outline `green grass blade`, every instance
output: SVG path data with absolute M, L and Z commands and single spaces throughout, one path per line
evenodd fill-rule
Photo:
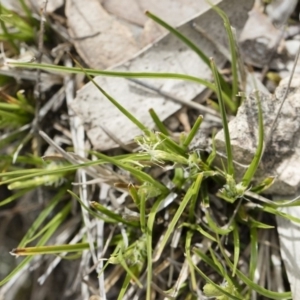
M 67 204 L 64 209 L 61 210 L 59 214 L 61 215 L 59 222 L 58 222 L 46 232 L 44 236 L 42 236 L 36 246 L 41 246 L 45 244 L 50 238 L 57 229 L 58 227 L 63 221 L 65 219 L 71 208 L 71 204 Z M 4 285 L 6 283 L 11 279 L 19 272 L 32 260 L 34 256 L 29 256 L 24 259 L 14 270 L 1 281 L 0 282 L 0 286 Z
M 245 173 L 242 180 L 242 185 L 246 188 L 248 187 L 258 167 L 262 157 L 264 149 L 264 131 L 263 116 L 262 112 L 261 103 L 259 97 L 258 91 L 256 91 L 255 94 L 258 107 L 258 118 L 259 124 L 258 143 L 256 151 L 252 161 L 249 167 Z
M 168 190 L 165 186 L 154 179 L 149 175 L 144 172 L 137 169 L 127 164 L 121 162 L 111 157 L 105 155 L 101 153 L 98 153 L 98 156 L 104 160 L 128 171 L 139 180 L 142 182 L 148 182 L 163 193 L 167 193 L 169 191 Z
M 251 288 L 261 295 L 265 296 L 268 299 L 276 299 L 280 300 L 285 299 L 292 299 L 291 294 L 291 292 L 287 292 L 281 293 L 271 291 L 266 289 L 255 283 L 240 271 L 237 268 L 236 273 L 236 274 L 239 278 L 241 280 L 250 288 Z M 233 265 L 229 258 L 224 250 L 220 247 L 221 250 L 224 258 L 225 258 L 226 262 L 230 268 L 233 268 Z
M 146 133 L 150 130 L 145 126 L 137 119 L 126 109 L 121 105 L 120 105 L 118 101 L 117 101 L 111 96 L 102 88 L 96 82 L 86 71 L 85 74 L 88 78 L 96 87 L 117 109 L 124 115 L 141 130 Z M 84 72 L 84 70 L 80 65 L 80 67 Z M 78 62 L 77 65 L 79 65 Z
M 222 228 L 221 228 L 216 224 L 215 223 L 210 215 L 209 211 L 207 209 L 205 213 L 205 214 L 209 227 L 210 228 L 216 233 L 220 235 L 226 235 L 233 231 L 234 227 L 232 224 L 227 228 L 226 229 Z
M 217 94 L 222 120 L 224 135 L 226 147 L 227 163 L 227 171 L 229 175 L 233 176 L 234 174 L 233 158 L 232 154 L 232 150 L 229 131 L 225 106 L 222 95 L 221 91 L 222 91 L 221 87 L 217 70 L 213 59 L 211 59 L 211 65 L 213 73 L 213 75 L 217 90 Z
M 194 248 L 193 251 L 196 254 L 210 267 L 222 277 L 224 277 L 224 275 L 223 268 L 220 269 L 220 266 L 214 262 L 215 261 L 206 254 L 201 251 L 199 250 L 201 249 Z
M 210 68 L 211 68 L 210 61 L 209 59 L 202 50 L 198 47 L 192 41 L 182 34 L 176 29 L 155 15 L 147 11 L 145 14 L 154 21 L 158 24 L 165 28 L 185 44 L 198 55 L 205 64 Z M 230 93 L 230 88 L 228 84 L 220 73 L 219 72 L 219 76 L 222 87 L 226 94 L 229 95 Z
M 122 286 L 118 295 L 118 296 L 117 300 L 121 300 L 123 299 L 126 292 L 130 283 L 131 278 L 129 274 L 127 273 L 123 282 Z
M 194 268 L 194 264 L 189 263 L 192 261 L 191 254 L 191 245 L 193 234 L 193 232 L 192 231 L 188 231 L 186 236 L 185 247 L 185 251 L 186 257 L 189 257 L 188 263 L 190 272 L 190 283 L 193 291 L 196 292 L 197 288 L 197 282 Z
M 148 216 L 147 227 L 146 239 L 147 257 L 147 279 L 146 296 L 146 300 L 151 300 L 151 287 L 152 279 L 153 271 L 152 273 L 153 267 L 152 247 L 153 231 L 153 230 L 156 214 L 158 210 L 159 206 L 161 202 L 164 198 L 161 197 L 157 199 L 152 207 L 150 212 Z
M 214 5 L 212 5 L 212 9 L 214 9 L 223 20 L 225 29 L 226 30 L 229 43 L 229 46 L 231 55 L 231 59 L 232 79 L 232 92 L 231 97 L 232 95 L 232 101 L 235 102 L 237 94 L 238 94 L 239 80 L 238 76 L 237 59 L 237 55 L 235 38 L 233 33 L 232 30 L 229 19 L 225 12 L 221 10 L 218 6 Z
M 0 202 L 0 207 L 12 202 L 13 201 L 19 198 L 24 195 L 32 189 L 27 189 L 19 191 L 8 197 Z
M 217 239 L 203 229 L 200 225 L 188 223 L 182 223 L 181 227 L 182 226 L 187 227 L 193 230 L 196 230 L 197 231 L 202 235 L 210 240 L 214 242 L 217 242 Z
M 19 0 L 20 5 L 21 3 L 22 9 L 26 14 L 28 20 L 32 20 L 32 13 L 31 11 L 25 2 L 25 0 Z
M 0 19 L 0 25 L 3 32 L 3 37 L 5 37 L 1 40 L 5 40 L 8 41 L 14 50 L 18 55 L 19 51 L 19 47 L 17 46 L 9 33 L 5 23 L 1 17 Z M 2 6 L 4 5 L 0 4 L 0 16 L 4 14 L 6 14 L 9 12 Z
M 119 71 L 97 70 L 84 68 L 84 69 L 73 67 L 67 67 L 48 64 L 29 63 L 23 62 L 9 62 L 6 64 L 13 67 L 17 67 L 33 69 L 39 69 L 58 73 L 81 74 L 87 74 L 93 76 L 119 77 L 126 78 L 134 78 L 165 79 L 169 79 L 184 80 L 194 82 L 204 86 L 216 92 L 216 88 L 214 84 L 206 80 L 193 76 L 185 74 L 175 73 L 168 73 L 134 72 Z M 226 103 L 229 107 L 233 108 L 231 98 L 222 91 L 222 94 Z
M 107 223 L 116 223 L 116 220 L 111 219 L 107 218 L 105 218 L 97 213 L 96 213 L 91 209 L 85 205 L 78 195 L 77 195 L 73 192 L 69 190 L 68 189 L 68 193 L 77 200 L 80 204 L 90 215 L 103 221 Z
M 236 271 L 239 260 L 240 252 L 240 244 L 239 233 L 237 225 L 233 221 L 233 230 L 234 248 L 234 260 L 232 274 L 233 278 L 235 275 Z
M 139 222 L 130 222 L 124 219 L 120 215 L 113 212 L 99 203 L 94 201 L 91 201 L 90 204 L 92 207 L 103 214 L 116 221 L 117 222 L 115 223 L 120 222 L 127 225 L 135 227 L 140 227 L 140 226 Z
M 229 298 L 228 299 L 239 300 L 243 300 L 245 299 L 234 296 L 230 293 L 226 291 L 226 289 L 221 287 L 217 284 L 214 282 L 207 276 L 195 265 L 194 266 L 194 268 L 201 276 L 203 278 L 209 283 L 217 290 L 222 294 L 220 295 L 225 295 Z M 190 264 L 193 264 L 193 263 L 190 258 L 190 257 L 187 256 L 188 261 L 189 259 Z
M 158 134 L 159 138 L 163 141 L 164 146 L 169 149 L 171 153 L 169 154 L 177 154 L 182 156 L 186 158 L 187 158 L 186 150 L 175 142 L 169 137 L 160 132 Z
M 54 254 L 58 254 L 66 252 L 70 253 L 71 252 L 81 252 L 90 248 L 88 243 L 78 243 L 76 244 L 55 245 L 52 245 L 35 247 L 17 248 L 12 250 L 12 254 L 19 256 L 28 256 L 39 255 Z
M 149 113 L 152 119 L 160 132 L 162 132 L 164 135 L 169 136 L 169 133 L 167 129 L 163 123 L 159 118 L 158 116 L 152 108 L 149 111 Z
M 201 183 L 203 178 L 203 174 L 199 173 L 196 180 L 186 193 L 177 210 L 172 220 L 169 225 L 162 241 L 161 242 L 156 254 L 159 258 L 163 251 L 165 246 L 171 235 L 174 231 L 177 223 L 185 208 L 192 198 L 197 196 L 200 189 Z
M 250 230 L 250 235 L 251 249 L 250 253 L 249 272 L 249 279 L 253 281 L 254 280 L 254 276 L 257 265 L 258 257 L 258 243 L 257 228 L 253 227 Z
M 57 204 L 60 202 L 67 190 L 67 187 L 60 189 L 56 195 L 54 196 L 45 209 L 41 212 L 37 218 L 33 223 L 21 241 L 18 246 L 18 248 L 23 248 L 29 243 L 30 239 L 34 236 L 38 229 L 52 212 Z
M 186 150 L 190 144 L 198 131 L 200 127 L 203 120 L 203 116 L 199 116 L 193 126 L 191 130 L 185 140 L 183 144 L 183 146 Z
M 144 192 L 141 192 L 140 195 L 140 224 L 141 230 L 145 235 L 146 233 L 146 196 Z
M 268 212 L 278 216 L 280 216 L 290 221 L 292 221 L 296 223 L 299 223 L 300 225 L 300 218 L 295 217 L 291 215 L 278 210 L 278 209 L 272 207 L 266 206 L 264 206 L 263 209 L 264 212 Z

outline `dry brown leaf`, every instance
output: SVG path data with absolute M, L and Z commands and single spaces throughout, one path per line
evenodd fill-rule
M 173 26 L 175 26 L 181 23 L 185 20 L 190 18 L 197 14 L 203 7 L 203 1 L 183 0 L 166 0 L 162 1 L 152 0 L 104 0 L 102 2 L 105 9 L 112 14 L 120 18 L 143 27 L 148 18 L 143 13 L 148 10 L 155 14 L 159 15 L 162 19 L 169 23 Z
M 84 39 L 74 41 L 74 45 L 84 61 L 92 68 L 107 68 L 122 62 L 130 58 L 139 50 L 153 42 L 166 33 L 166 30 L 156 24 L 145 16 L 144 12 L 148 10 L 157 15 L 173 26 L 177 26 L 184 23 L 184 21 L 190 19 L 200 12 L 207 4 L 202 1 L 169 0 L 159 1 L 153 0 L 149 1 L 125 0 L 119 1 L 113 0 L 105 1 L 91 0 L 86 4 L 79 0 L 67 0 L 66 10 L 66 14 L 68 21 L 70 35 L 74 37 L 89 37 Z M 99 50 L 95 51 L 95 44 Z M 214 3 L 221 2 L 215 0 Z M 121 37 L 122 33 L 125 36 Z
M 101 126 L 107 128 L 120 140 L 125 144 L 142 132 L 134 125 L 103 96 L 92 83 L 89 83 L 78 92 L 75 102 L 72 105 L 73 109 L 82 119 L 91 142 L 96 149 L 105 150 L 118 146 L 110 137 L 106 135 Z M 142 51 L 139 55 L 114 69 L 119 71 L 166 72 L 189 74 L 201 78 L 211 80 L 211 71 L 207 66 L 197 55 L 174 36 L 169 33 L 153 45 Z M 147 110 L 153 108 L 162 121 L 179 109 L 180 105 L 173 103 L 168 99 L 152 91 L 147 91 L 139 86 L 123 78 L 112 78 L 96 77 L 97 83 L 116 99 L 122 105 L 139 119 L 146 126 L 153 129 L 154 125 Z M 213 56 L 220 67 L 226 60 L 212 41 L 216 40 L 225 47 L 227 40 L 223 21 L 209 6 L 206 1 L 202 1 L 202 8 L 197 16 L 179 27 L 179 31 L 195 42 L 207 56 Z M 189 82 L 176 80 L 144 80 L 143 81 L 163 91 L 189 102 L 205 88 L 201 85 Z M 225 0 L 223 1 L 215 1 L 229 16 L 231 23 L 239 33 L 247 18 L 247 11 L 253 6 L 253 1 L 242 2 L 238 0 Z M 190 25 L 194 21 L 209 34 L 210 40 L 199 33 Z
M 68 23 L 70 36 L 74 39 L 74 44 L 78 52 L 88 65 L 94 68 L 106 68 L 134 56 L 132 55 L 137 52 L 139 48 L 130 30 L 105 11 L 98 0 L 91 0 L 86 3 L 79 0 L 67 0 L 65 13 L 68 19 Z

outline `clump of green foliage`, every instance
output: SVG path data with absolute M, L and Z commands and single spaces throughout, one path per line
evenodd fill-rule
M 98 159 L 91 161 L 59 164 L 54 162 L 46 163 L 37 156 L 16 156 L 16 166 L 12 164 L 12 155 L 1 155 L 1 184 L 18 192 L 0 202 L 0 206 L 10 203 L 33 189 L 50 185 L 58 189 L 51 201 L 47 203 L 18 246 L 12 254 L 26 257 L 9 275 L 0 281 L 0 285 L 4 285 L 29 264 L 35 255 L 62 255 L 69 254 L 69 258 L 79 258 L 69 253 L 81 254 L 84 250 L 93 251 L 97 246 L 97 240 L 89 240 L 88 229 L 78 242 L 59 245 L 46 244 L 71 215 L 72 200 L 76 199 L 84 212 L 104 223 L 114 234 L 107 240 L 110 254 L 103 268 L 98 273 L 99 277 L 113 266 L 122 266 L 122 273 L 118 299 L 122 299 L 131 285 L 142 291 L 143 299 L 151 299 L 155 276 L 170 276 L 170 290 L 161 290 L 155 284 L 155 289 L 169 298 L 196 299 L 200 288 L 206 296 L 221 300 L 230 299 L 250 299 L 253 292 L 273 300 L 291 298 L 291 292 L 279 293 L 258 285 L 255 281 L 254 275 L 258 265 L 259 242 L 258 235 L 261 230 L 271 230 L 273 226 L 263 222 L 262 215 L 279 215 L 291 220 L 291 217 L 280 212 L 279 207 L 290 204 L 286 200 L 278 204 L 271 202 L 260 202 L 259 194 L 272 183 L 269 179 L 255 188 L 251 184 L 263 153 L 264 132 L 259 97 L 256 102 L 259 108 L 259 140 L 256 153 L 240 183 L 236 180 L 227 119 L 228 112 L 235 113 L 239 104 L 236 98 L 239 87 L 236 43 L 227 16 L 217 8 L 213 7 L 223 19 L 227 31 L 231 54 L 233 81 L 231 85 L 221 76 L 214 63 L 195 44 L 165 22 L 148 12 L 148 16 L 175 35 L 197 53 L 211 67 L 214 84 L 191 76 L 176 74 L 177 78 L 194 81 L 205 85 L 214 91 L 218 100 L 217 104 L 223 123 L 227 151 L 223 169 L 218 168 L 213 164 L 218 151 L 213 147 L 210 154 L 189 148 L 197 131 L 201 129 L 202 115 L 197 119 L 190 133 L 181 135 L 179 141 L 175 140 L 153 110 L 151 114 L 159 131 L 153 131 L 146 127 L 95 82 L 92 77 L 96 75 L 138 78 L 142 74 L 84 69 L 80 66 L 73 68 L 32 63 L 10 62 L 12 66 L 72 73 L 83 73 L 94 83 L 102 94 L 142 130 L 143 134 L 135 139 L 140 152 L 111 156 L 95 152 L 91 153 Z M 71 188 L 72 177 L 77 170 L 97 170 L 101 173 L 102 167 L 113 166 L 126 172 L 127 176 L 125 182 L 116 182 L 116 188 L 130 195 L 130 210 L 117 211 L 110 204 L 106 205 L 93 201 L 87 204 Z M 0 105 L 0 128 L 16 130 L 30 123 L 34 116 L 34 105 L 19 92 L 16 98 L 6 95 Z M 15 41 L 25 41 L 32 37 L 27 23 L 17 15 L 7 11 L 2 6 L 2 28 L 6 38 L 15 47 Z M 167 169 L 168 185 L 161 178 L 150 175 L 152 170 L 158 168 Z M 242 253 L 250 245 L 246 271 L 239 268 Z M 6 22 L 26 32 L 22 38 L 9 33 Z M 173 78 L 171 73 L 147 73 L 148 78 Z M 2 142 L 1 147 L 7 147 L 16 133 L 12 130 Z M 167 259 L 179 260 L 181 264 L 179 269 Z M 218 202 L 226 213 L 219 213 L 214 198 Z M 249 195 L 249 191 L 256 192 L 257 200 Z M 180 282 L 180 276 L 186 276 L 184 281 Z M 255 206 L 247 205 L 255 201 Z M 164 263 L 169 266 L 162 269 Z M 86 227 L 83 221 L 81 228 Z

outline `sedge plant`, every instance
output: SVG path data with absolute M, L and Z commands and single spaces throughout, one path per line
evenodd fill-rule
M 86 69 L 78 65 L 74 68 L 34 63 L 8 62 L 15 67 L 30 68 L 85 75 L 105 97 L 143 132 L 134 140 L 139 148 L 136 152 L 112 156 L 93 151 L 94 160 L 81 160 L 57 147 L 62 155 L 63 164 L 45 162 L 36 156 L 28 157 L 31 167 L 15 168 L 8 156 L 2 160 L 1 184 L 17 192 L 11 197 L 0 201 L 1 206 L 17 199 L 29 191 L 45 185 L 55 186 L 57 190 L 52 199 L 47 203 L 18 246 L 11 251 L 13 255 L 25 257 L 13 271 L 0 281 L 0 286 L 7 284 L 12 278 L 25 269 L 36 255 L 54 255 L 76 260 L 86 251 L 93 251 L 91 245 L 97 250 L 97 238 L 90 242 L 84 222 L 80 226 L 84 233 L 74 243 L 67 239 L 64 244 L 53 244 L 51 238 L 71 216 L 72 203 L 77 202 L 91 218 L 100 222 L 113 233 L 111 237 L 105 237 L 109 251 L 104 252 L 105 263 L 95 276 L 110 276 L 118 269 L 118 299 L 123 299 L 134 293 L 144 299 L 151 300 L 155 292 L 171 299 L 195 299 L 198 293 L 221 300 L 232 299 L 251 299 L 253 293 L 269 299 L 291 299 L 291 293 L 274 291 L 257 284 L 254 274 L 259 267 L 258 258 L 260 244 L 259 232 L 273 230 L 274 226 L 266 223 L 262 217 L 278 215 L 298 223 L 300 220 L 280 212 L 279 207 L 289 205 L 297 205 L 300 200 L 275 202 L 269 201 L 260 202 L 259 194 L 274 182 L 268 177 L 260 186 L 252 187 L 251 184 L 263 154 L 264 138 L 263 120 L 259 97 L 257 96 L 259 132 L 257 150 L 241 181 L 237 183 L 234 167 L 234 155 L 231 148 L 227 117 L 229 112 L 234 114 L 238 107 L 236 97 L 239 87 L 238 64 L 234 37 L 228 18 L 219 8 L 214 9 L 223 18 L 231 51 L 233 82 L 229 84 L 216 67 L 213 59 L 208 58 L 195 44 L 177 30 L 150 12 L 145 15 L 167 29 L 198 54 L 199 58 L 206 62 L 212 71 L 213 83 L 192 76 L 173 73 L 132 73 Z M 198 117 L 190 132 L 182 134 L 177 141 L 152 109 L 150 113 L 158 130 L 154 131 L 147 127 L 93 80 L 96 75 L 129 78 L 169 78 L 193 81 L 205 86 L 215 92 L 218 107 L 222 120 L 226 144 L 226 160 L 222 170 L 214 165 L 217 150 L 213 145 L 211 153 L 191 149 L 190 144 L 201 127 L 203 116 Z M 93 200 L 86 204 L 71 185 L 75 171 L 82 169 L 94 179 L 105 177 L 108 171 L 113 179 L 107 183 L 119 192 L 128 194 L 128 206 L 117 209 L 109 203 L 104 204 Z M 10 102 L 10 106 L 0 105 L 3 121 L 9 112 L 15 123 L 2 123 L 6 126 L 13 125 L 15 130 L 29 123 L 33 108 L 21 97 Z M 249 261 L 240 255 L 250 246 Z M 15 161 L 20 165 L 26 159 L 20 154 Z M 46 141 L 55 144 L 45 133 L 40 133 Z M 258 203 L 249 207 L 249 202 L 253 201 L 256 195 Z M 164 176 L 153 175 L 158 168 Z M 23 115 L 15 119 L 21 108 Z M 249 267 L 240 269 L 241 262 Z M 127 175 L 121 177 L 119 170 Z M 78 233 L 71 231 L 74 237 Z

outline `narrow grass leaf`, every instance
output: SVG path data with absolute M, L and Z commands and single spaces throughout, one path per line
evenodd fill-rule
M 210 240 L 214 242 L 217 242 L 216 238 L 214 237 L 203 229 L 200 225 L 187 223 L 182 223 L 181 227 L 182 226 L 187 227 L 193 230 L 196 230 L 197 231 L 202 235 Z
M 260 183 L 260 184 L 251 188 L 251 192 L 253 192 L 259 194 L 263 192 L 273 185 L 274 181 L 275 183 L 276 178 L 275 176 L 271 176 L 266 178 Z
M 31 190 L 32 189 L 25 189 L 20 191 L 19 191 L 8 197 L 0 202 L 0 207 L 12 202 L 13 201 L 20 198 L 21 197 Z
M 196 254 L 210 267 L 215 271 L 221 276 L 224 277 L 224 273 L 223 268 L 222 266 L 220 270 L 220 265 L 215 263 L 213 259 L 212 259 L 206 254 L 201 251 L 199 250 L 201 249 L 194 248 L 193 251 Z
M 64 220 L 68 214 L 71 208 L 71 207 L 70 203 L 65 208 L 60 211 L 61 218 L 60 218 L 59 222 L 55 223 L 53 227 L 49 228 L 49 229 L 45 234 L 39 241 L 36 246 L 41 246 L 45 244 L 50 238 Z M 1 281 L 0 282 L 0 286 L 4 285 L 6 283 L 11 279 L 19 272 L 32 260 L 34 256 L 29 256 L 24 259 L 14 270 Z
M 18 248 L 23 248 L 28 244 L 31 239 L 36 233 L 37 231 L 46 219 L 53 211 L 56 205 L 60 202 L 61 202 L 63 197 L 66 192 L 68 187 L 67 186 L 62 188 L 58 191 L 58 192 L 51 200 L 45 208 L 40 212 L 38 216 L 29 229 L 21 241 L 18 246 Z
M 118 296 L 117 300 L 123 300 L 124 298 L 124 296 L 127 290 L 130 283 L 131 277 L 128 273 L 127 273 L 124 280 L 119 293 Z
M 207 282 L 214 286 L 214 288 L 221 292 L 223 296 L 224 295 L 225 295 L 229 298 L 227 299 L 239 300 L 243 300 L 245 299 L 234 296 L 230 293 L 226 291 L 226 289 L 220 286 L 214 282 L 207 276 L 206 276 L 204 272 L 203 272 L 195 265 L 194 264 L 194 268 L 201 276 L 201 277 L 205 279 L 206 281 Z M 193 264 L 190 257 L 187 257 L 187 258 L 190 262 L 190 264 Z
M 205 64 L 210 68 L 211 68 L 210 61 L 209 59 L 201 49 L 194 43 L 184 35 L 182 34 L 176 29 L 155 15 L 151 13 L 148 11 L 146 11 L 146 15 L 158 24 L 165 28 L 185 44 L 198 55 Z M 230 95 L 230 87 L 221 74 L 219 74 L 220 80 L 222 87 L 226 94 Z
M 131 197 L 136 206 L 136 207 L 140 209 L 140 203 L 141 201 L 138 194 L 136 187 L 131 183 L 129 183 L 128 186 L 128 190 Z
M 36 247 L 16 248 L 11 251 L 12 255 L 21 256 L 41 255 L 44 254 L 57 254 L 66 252 L 70 253 L 71 252 L 81 252 L 90 248 L 88 243 L 78 243 L 76 244 L 55 245 L 42 246 Z
M 188 135 L 187 136 L 183 144 L 183 146 L 186 150 L 194 138 L 200 127 L 203 120 L 203 116 L 200 115 L 197 119 Z
M 160 256 L 163 251 L 165 246 L 171 235 L 174 231 L 177 223 L 185 208 L 192 198 L 197 196 L 200 188 L 203 177 L 203 173 L 199 173 L 196 180 L 188 190 L 180 204 L 172 220 L 169 224 L 166 232 L 162 241 L 161 242 L 156 254 L 156 256 L 160 257 Z
M 164 134 L 159 132 L 158 135 L 161 140 L 162 140 L 163 144 L 166 148 L 170 150 L 170 152 L 175 152 L 175 153 L 180 155 L 186 158 L 187 158 L 186 150 L 175 142 L 169 137 L 165 135 Z
M 129 165 L 124 163 L 117 160 L 112 157 L 107 156 L 101 153 L 97 153 L 99 154 L 97 155 L 105 161 L 113 164 L 119 167 L 128 171 L 135 177 L 142 182 L 147 182 L 151 184 L 163 193 L 167 193 L 168 191 L 167 187 L 160 183 L 154 179 L 149 175 L 148 174 Z
M 57 72 L 58 73 L 81 74 L 87 74 L 93 76 L 119 77 L 124 78 L 132 78 L 167 79 L 183 80 L 188 81 L 194 82 L 204 86 L 215 92 L 216 92 L 216 88 L 214 84 L 206 80 L 193 76 L 185 74 L 175 73 L 165 73 L 137 72 L 115 71 L 89 69 L 85 68 L 84 69 L 73 67 L 67 67 L 48 64 L 29 63 L 19 62 L 7 62 L 7 65 L 14 67 L 28 68 L 32 69 L 38 69 Z M 226 103 L 230 108 L 232 102 L 229 96 L 222 91 L 222 94 Z
M 249 223 L 251 228 L 269 229 L 272 229 L 276 227 L 274 226 L 272 226 L 258 221 L 250 217 L 249 217 L 248 221 Z
M 152 119 L 160 132 L 162 132 L 165 136 L 169 136 L 169 133 L 167 129 L 154 110 L 154 109 L 151 108 L 149 111 L 149 113 L 152 118 Z
M 258 257 L 258 244 L 257 227 L 256 229 L 255 227 L 250 229 L 250 252 L 249 271 L 249 279 L 253 281 L 254 279 L 255 271 L 257 267 Z M 248 293 L 251 294 L 251 291 Z
M 202 202 L 201 201 L 201 206 L 206 209 L 207 208 L 209 208 L 210 204 L 210 202 L 208 192 L 207 181 L 203 181 L 201 190 L 200 190 Z
M 234 227 L 232 224 L 227 228 L 220 228 L 213 220 L 210 215 L 209 211 L 207 209 L 205 213 L 205 214 L 209 227 L 212 230 L 216 233 L 220 235 L 226 235 L 233 231 Z
M 232 154 L 232 150 L 229 131 L 227 117 L 225 106 L 222 95 L 221 91 L 222 91 L 216 66 L 215 65 L 214 61 L 211 57 L 211 65 L 213 73 L 214 80 L 216 85 L 218 101 L 220 107 L 220 111 L 221 115 L 224 134 L 225 143 L 226 147 L 227 163 L 227 171 L 229 175 L 233 176 L 234 174 L 233 158 Z
M 271 207 L 265 205 L 263 208 L 263 209 L 264 212 L 268 212 L 278 216 L 280 216 L 290 221 L 292 221 L 300 224 L 300 218 L 295 217 L 289 214 L 282 212 L 279 210 L 275 208 Z
M 150 130 L 145 126 L 137 119 L 126 109 L 121 105 L 120 105 L 118 101 L 117 101 L 111 96 L 102 88 L 96 82 L 86 71 L 85 74 L 88 78 L 96 87 L 117 109 L 124 115 L 141 130 L 146 133 Z M 79 65 L 83 71 L 85 71 L 84 70 L 76 60 L 77 65 Z
M 227 37 L 229 42 L 229 46 L 231 55 L 231 60 L 232 80 L 232 92 L 231 97 L 232 95 L 232 101 L 235 102 L 238 92 L 239 82 L 237 64 L 237 54 L 236 47 L 237 43 L 236 43 L 234 34 L 233 34 L 229 19 L 225 12 L 221 10 L 218 6 L 214 5 L 212 5 L 212 9 L 216 11 L 221 18 L 222 18 L 224 22 L 224 26 L 227 33 Z
M 113 212 L 99 203 L 94 201 L 91 201 L 90 204 L 93 208 L 112 219 L 116 221 L 116 223 L 119 222 L 134 227 L 140 227 L 140 226 L 139 222 L 137 222 L 131 221 L 131 222 L 124 219 L 120 215 Z
M 116 223 L 116 220 L 108 218 L 106 218 L 100 215 L 94 211 L 84 204 L 80 197 L 70 190 L 68 190 L 68 193 L 76 199 L 79 203 L 88 213 L 94 217 L 99 219 L 107 223 Z
M 126 272 L 130 277 L 139 287 L 139 288 L 143 288 L 143 286 L 139 280 L 128 266 L 123 256 L 122 251 L 120 251 L 118 256 L 119 260 L 119 262 L 122 266 Z
M 268 299 L 276 299 L 280 300 L 285 299 L 292 299 L 291 294 L 291 292 L 287 292 L 281 293 L 270 291 L 255 283 L 240 271 L 237 268 L 236 273 L 236 274 L 239 278 L 241 280 L 250 288 L 251 288 L 261 295 L 265 296 Z M 228 266 L 233 269 L 233 265 L 226 253 L 222 248 L 220 248 Z
M 140 207 L 139 205 L 140 211 L 140 224 L 141 230 L 145 235 L 146 233 L 146 197 L 145 193 L 142 192 L 140 195 Z
M 233 227 L 233 232 L 234 250 L 234 260 L 232 274 L 233 278 L 235 275 L 236 271 L 239 260 L 240 252 L 240 241 L 238 227 L 236 223 L 234 222 L 232 223 Z
M 146 237 L 147 258 L 147 277 L 146 296 L 146 300 L 151 300 L 151 287 L 152 279 L 153 271 L 152 273 L 153 267 L 152 247 L 153 233 L 153 229 L 156 215 L 158 211 L 160 204 L 164 199 L 165 198 L 161 197 L 157 199 L 152 207 L 150 212 L 148 216 L 147 226 Z
M 255 96 L 258 108 L 258 122 L 259 126 L 258 139 L 258 143 L 256 151 L 252 161 L 250 165 L 244 175 L 242 181 L 242 185 L 246 188 L 248 187 L 258 167 L 262 157 L 264 149 L 264 132 L 263 117 L 261 105 L 261 101 L 260 100 L 258 91 L 255 91 Z
M 189 230 L 186 235 L 185 246 L 185 253 L 186 257 L 189 257 L 188 263 L 190 271 L 190 280 L 192 288 L 192 289 L 195 293 L 197 290 L 197 282 L 195 274 L 194 265 L 194 264 L 189 263 L 192 261 L 191 254 L 191 245 L 193 234 L 193 232 Z

